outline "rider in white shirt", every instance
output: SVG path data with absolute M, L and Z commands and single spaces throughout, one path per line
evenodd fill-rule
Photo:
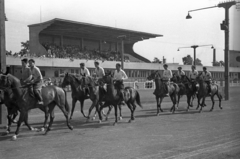
M 90 76 L 90 73 L 88 69 L 86 68 L 84 63 L 80 63 L 80 80 L 82 77 L 89 76 Z M 87 88 L 85 88 L 86 98 L 89 98 L 89 89 Z
M 208 87 L 209 94 L 211 95 L 211 84 L 210 86 L 211 82 L 212 76 L 210 72 L 206 70 L 208 69 L 205 67 L 203 67 L 203 71 L 202 74 L 203 80 L 207 83 Z
M 84 63 L 80 63 L 80 78 L 83 76 L 90 76 L 90 73 L 88 69 L 86 68 Z
M 99 78 L 103 78 L 101 77 L 105 76 L 105 72 L 103 68 L 100 66 L 99 67 L 99 62 L 97 61 L 94 62 L 95 67 L 95 71 L 94 71 L 98 79 Z
M 197 71 L 195 66 L 193 64 L 191 68 L 192 70 L 191 72 L 190 70 L 189 77 L 193 85 L 194 92 L 195 91 L 197 91 L 197 87 L 196 78 L 198 75 L 198 71 Z
M 165 64 L 162 66 L 164 67 L 163 76 L 162 80 L 163 80 L 165 84 L 165 88 L 167 93 L 166 92 L 166 96 L 169 96 L 168 89 L 168 85 L 170 84 L 170 80 L 172 77 L 172 72 L 169 68 L 168 70 L 168 66 L 169 65 Z
M 182 67 L 178 67 L 177 75 L 181 81 L 181 77 L 185 75 L 185 73 L 182 69 Z
M 120 86 L 115 85 L 116 89 L 121 93 L 123 99 L 124 95 L 123 97 L 124 94 L 123 91 L 124 87 L 123 80 L 129 79 L 128 78 L 128 77 L 125 72 L 125 71 L 121 69 L 121 65 L 122 64 L 118 63 L 116 65 L 116 70 L 114 72 L 114 76 L 113 78 L 117 81 L 114 83 L 120 82 Z M 120 104 L 124 104 L 123 102 Z

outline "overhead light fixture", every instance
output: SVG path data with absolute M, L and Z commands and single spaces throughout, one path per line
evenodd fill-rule
M 190 15 L 188 11 L 188 16 L 187 14 L 186 19 L 192 19 L 191 15 Z
M 211 48 L 211 49 L 215 49 L 213 45 Z
M 177 51 L 181 51 L 179 49 L 179 47 Z

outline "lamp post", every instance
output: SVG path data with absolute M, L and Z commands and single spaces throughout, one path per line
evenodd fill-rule
M 240 3 L 240 2 L 233 1 L 229 1 L 227 2 L 219 3 L 218 5 L 210 7 L 202 8 L 188 11 L 188 15 L 187 14 L 186 19 L 190 19 L 192 18 L 190 14 L 189 13 L 195 11 L 207 9 L 218 7 L 220 8 L 224 8 L 225 10 L 225 19 L 221 25 L 221 30 L 224 30 L 225 32 L 225 47 L 224 52 L 225 70 L 225 76 L 224 74 L 225 80 L 225 100 L 229 100 L 229 53 L 228 55 L 229 49 L 229 10 L 231 7 L 232 6 L 237 4 L 235 3 Z
M 6 52 L 5 35 L 5 21 L 7 21 L 7 19 L 5 13 L 4 0 L 0 0 L 0 71 L 2 72 L 6 72 Z M 4 105 L 0 105 L 0 125 L 5 125 L 6 123 L 6 109 Z
M 180 51 L 181 48 L 193 48 L 194 52 L 193 66 L 194 65 L 196 65 L 196 48 L 200 47 L 211 46 L 213 47 L 211 48 L 214 48 L 212 44 L 208 44 L 210 45 L 194 45 L 187 47 L 179 47 L 177 51 Z

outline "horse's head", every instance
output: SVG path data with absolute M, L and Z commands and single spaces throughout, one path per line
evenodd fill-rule
M 2 87 L 3 88 L 7 88 L 11 87 L 11 82 L 8 76 L 6 75 L 1 74 L 0 77 L 0 89 Z
M 81 80 L 81 83 L 83 87 L 88 86 L 92 86 L 96 83 L 93 82 L 95 82 L 91 76 L 83 76 Z
M 161 78 L 161 76 L 159 72 L 157 71 L 155 71 L 151 73 L 147 78 L 147 80 L 151 80 L 159 78 Z
M 105 75 L 104 77 L 103 75 L 102 82 L 105 83 L 109 84 L 113 83 L 113 75 L 111 71 L 108 71 Z
M 73 84 L 71 83 L 78 82 L 76 83 L 80 84 L 80 81 L 77 79 L 78 78 L 73 75 L 68 73 L 66 73 L 63 80 L 62 85 L 63 88 L 67 86 L 68 85 Z
M 202 71 L 201 74 L 200 72 L 196 78 L 196 81 L 199 82 L 203 82 L 203 80 Z

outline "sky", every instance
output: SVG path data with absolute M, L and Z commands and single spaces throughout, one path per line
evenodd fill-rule
M 178 47 L 188 47 L 194 45 L 203 45 L 212 44 L 216 49 L 216 59 L 219 61 L 224 59 L 224 32 L 220 30 L 220 24 L 224 18 L 224 9 L 220 8 L 214 8 L 195 12 L 191 12 L 192 19 L 188 20 L 185 18 L 189 10 L 218 5 L 219 1 L 215 0 L 173 0 L 169 1 L 163 0 L 5 0 L 5 12 L 8 20 L 6 23 L 6 48 L 8 51 L 17 52 L 21 49 L 21 42 L 29 40 L 29 31 L 27 25 L 33 24 L 50 20 L 56 18 L 64 19 L 107 26 L 158 34 L 164 35 L 160 37 L 135 43 L 134 47 L 134 51 L 142 56 L 152 61 L 156 57 L 160 59 L 164 56 L 167 60 L 167 63 L 177 63 L 182 64 L 182 58 L 187 55 L 193 56 L 193 48 L 185 48 L 178 51 Z M 200 59 L 203 65 L 210 66 L 212 63 L 213 51 L 209 45 L 208 47 L 200 47 L 196 49 L 196 57 Z M 231 9 L 235 9 L 233 6 Z

